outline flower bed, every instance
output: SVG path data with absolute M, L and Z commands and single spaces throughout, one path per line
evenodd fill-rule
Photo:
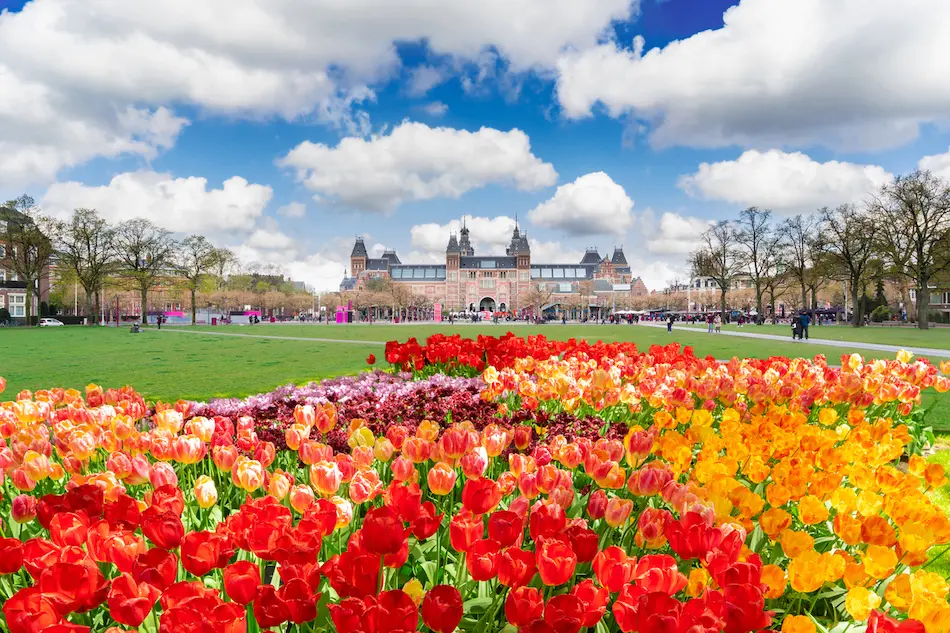
M 770 629 L 799 633 L 835 629 L 937 633 L 950 631 L 947 580 L 927 571 L 929 549 L 950 542 L 950 520 L 926 494 L 947 481 L 943 469 L 921 459 L 920 391 L 950 386 L 935 366 L 908 358 L 870 363 L 848 356 L 837 369 L 820 360 L 736 361 L 723 365 L 669 348 L 645 355 L 620 347 L 515 342 L 467 344 L 465 365 L 423 361 L 419 374 L 441 367 L 462 374 L 505 348 L 506 362 L 483 367 L 483 380 L 434 376 L 416 382 L 377 372 L 235 401 L 149 406 L 130 389 L 22 393 L 0 406 L 2 516 L 11 518 L 0 541 L 0 589 L 5 625 L 13 633 L 48 631 L 243 631 L 248 630 L 431 631 L 626 632 L 742 633 Z

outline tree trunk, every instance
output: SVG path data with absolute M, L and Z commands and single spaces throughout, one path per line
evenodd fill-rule
M 817 308 L 817 287 L 813 286 L 811 289 L 811 303 L 810 307 L 813 309 Z
M 853 309 L 852 327 L 863 327 L 863 322 L 862 305 L 859 301 L 860 292 L 858 288 L 858 284 L 852 280 L 851 287 L 851 297 Z
M 196 325 L 196 289 L 192 287 L 191 292 L 191 302 L 192 324 L 193 326 Z
M 898 284 L 901 298 L 901 302 L 906 313 L 907 319 L 910 323 L 916 320 L 916 311 L 912 301 L 910 301 L 908 285 L 905 279 L 902 277 Z
M 917 320 L 918 328 L 922 330 L 929 330 L 929 309 L 930 305 L 929 282 L 929 277 L 922 276 L 918 281 L 917 300 Z
M 801 284 L 801 307 L 803 310 L 807 308 L 807 286 L 803 281 Z
M 33 280 L 28 280 L 26 284 L 25 307 L 25 323 L 27 327 L 32 327 L 32 310 L 33 288 Z
M 95 290 L 84 288 L 85 296 L 84 298 L 85 314 L 87 326 L 91 327 L 97 325 L 97 320 L 93 319 L 92 316 L 94 309 L 93 303 L 95 295 Z
M 760 285 L 756 284 L 755 288 L 756 298 L 756 306 L 757 316 L 762 315 L 762 300 L 763 292 Z
M 727 321 L 726 316 L 726 310 L 727 306 L 726 301 L 726 297 L 727 293 L 725 288 L 721 288 L 721 317 L 724 325 Z
M 769 291 L 770 299 L 770 316 L 772 324 L 776 324 L 776 317 L 775 294 L 775 290 L 773 286 Z
M 141 296 L 141 317 L 143 325 L 147 325 L 147 295 L 148 289 L 145 287 L 140 288 Z

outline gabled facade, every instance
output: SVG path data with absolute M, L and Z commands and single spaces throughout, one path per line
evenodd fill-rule
M 447 310 L 518 312 L 528 307 L 524 297 L 541 286 L 553 292 L 552 303 L 556 303 L 568 296 L 589 293 L 592 299 L 603 296 L 646 296 L 648 291 L 642 280 L 633 277 L 622 248 L 615 248 L 612 257 L 601 257 L 595 248 L 588 249 L 580 263 L 550 264 L 532 262 L 530 245 L 526 234 L 516 225 L 504 256 L 477 256 L 467 228 L 464 224 L 458 235 L 449 235 L 445 255 L 445 264 L 402 264 L 394 251 L 387 251 L 379 258 L 370 258 L 362 238 L 356 238 L 350 261 L 351 275 L 341 282 L 340 291 L 363 290 L 368 279 L 384 277 L 409 288 L 413 294 L 424 296 L 432 303 L 440 303 Z

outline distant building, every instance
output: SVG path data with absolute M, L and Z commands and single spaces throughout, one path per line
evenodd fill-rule
M 26 315 L 26 282 L 20 279 L 15 271 L 11 261 L 13 254 L 6 251 L 12 246 L 6 243 L 7 223 L 31 221 L 28 217 L 12 209 L 0 207 L 0 307 L 8 310 L 12 318 L 24 319 Z M 38 281 L 33 294 L 34 307 L 31 311 L 33 316 L 39 316 L 41 303 L 48 302 L 51 282 L 50 268 L 48 267 Z M 16 249 L 17 245 L 13 243 L 12 248 Z
M 541 289 L 552 293 L 549 305 L 559 304 L 572 295 L 576 298 L 584 294 L 594 307 L 609 308 L 619 298 L 646 296 L 648 291 L 642 280 L 633 275 L 622 248 L 615 248 L 611 257 L 602 257 L 595 248 L 588 248 L 579 263 L 532 263 L 528 236 L 516 225 L 505 255 L 477 256 L 471 243 L 469 229 L 463 225 L 459 235 L 451 234 L 448 239 L 444 264 L 403 264 L 394 250 L 387 250 L 378 258 L 369 257 L 363 239 L 357 237 L 351 255 L 351 275 L 342 280 L 340 291 L 362 290 L 370 278 L 387 278 L 450 310 L 520 312 L 530 307 L 524 300 L 531 292 Z

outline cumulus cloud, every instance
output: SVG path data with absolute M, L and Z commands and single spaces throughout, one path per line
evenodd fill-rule
M 427 104 L 422 107 L 422 110 L 427 114 L 434 117 L 440 117 L 445 115 L 448 110 L 448 106 L 444 103 L 440 101 L 435 101 Z
M 537 263 L 570 264 L 579 263 L 583 256 L 583 252 L 578 249 L 566 246 L 561 241 L 542 241 L 531 238 L 529 241 L 532 262 Z
M 297 202 L 292 202 L 277 209 L 277 214 L 289 218 L 301 218 L 305 216 L 306 212 L 306 208 L 305 204 Z
M 931 171 L 934 175 L 950 183 L 950 149 L 947 153 L 926 156 L 921 159 L 918 164 L 920 169 Z
M 538 206 L 529 212 L 529 220 L 536 225 L 559 229 L 574 235 L 609 234 L 625 234 L 634 223 L 632 211 L 634 203 L 621 186 L 617 184 L 604 172 L 595 172 L 579 177 L 575 181 L 560 186 L 552 198 Z
M 515 220 L 507 216 L 497 216 L 493 218 L 465 216 L 464 221 L 470 232 L 470 239 L 477 255 L 495 255 L 504 254 L 506 246 L 510 245 L 512 233 L 515 226 Z M 411 246 L 415 251 L 440 255 L 443 260 L 450 233 L 458 234 L 462 227 L 462 220 L 456 219 L 445 224 L 431 223 L 415 225 L 410 229 Z
M 245 178 L 234 176 L 223 182 L 222 187 L 209 189 L 207 179 L 198 177 L 176 178 L 171 175 L 149 171 L 120 173 L 104 186 L 88 186 L 79 182 L 57 183 L 50 187 L 41 199 L 41 205 L 49 212 L 64 217 L 70 215 L 73 209 L 81 207 L 97 209 L 110 222 L 119 222 L 142 216 L 169 231 L 185 233 L 208 233 L 252 230 L 273 195 L 270 186 L 249 183 Z
M 204 0 L 197 6 L 188 0 L 147 3 L 118 0 L 32 0 L 21 11 L 0 13 L 0 178 L 2 182 L 50 180 L 60 170 L 98 156 L 139 155 L 147 157 L 163 146 L 156 139 L 173 140 L 184 120 L 161 108 L 180 103 L 205 113 L 244 117 L 308 117 L 357 133 L 365 133 L 369 123 L 359 104 L 373 97 L 374 89 L 395 75 L 401 64 L 395 42 L 424 42 L 431 54 L 453 59 L 476 59 L 488 48 L 498 52 L 516 72 L 551 67 L 564 48 L 583 50 L 596 44 L 613 21 L 629 17 L 636 7 L 632 0 L 599 0 L 590 4 L 568 0 L 490 0 L 446 3 L 439 0 L 356 0 L 349 2 L 270 2 L 266 0 Z M 128 129 L 127 107 L 139 108 L 147 129 Z
M 404 122 L 386 135 L 366 139 L 351 137 L 342 139 L 336 147 L 309 142 L 301 143 L 278 163 L 296 171 L 298 179 L 319 197 L 356 209 L 374 212 L 392 212 L 400 203 L 442 197 L 457 198 L 470 190 L 492 184 L 506 184 L 521 190 L 534 190 L 553 185 L 558 177 L 553 167 L 532 154 L 528 136 L 517 129 L 506 132 L 484 127 L 475 132 L 444 127 L 433 128 L 421 123 Z
M 678 186 L 693 197 L 720 200 L 745 206 L 758 206 L 782 212 L 811 212 L 820 207 L 860 202 L 894 177 L 880 166 L 834 161 L 819 163 L 803 153 L 787 153 L 774 149 L 766 152 L 751 150 L 745 152 L 736 160 L 701 164 L 695 173 L 679 177 Z
M 724 13 L 722 28 L 704 31 L 643 53 L 645 42 L 639 37 L 630 50 L 618 47 L 616 41 L 564 54 L 559 62 L 557 96 L 567 117 L 590 116 L 596 104 L 602 104 L 612 116 L 630 115 L 653 123 L 652 142 L 657 145 L 776 147 L 819 144 L 843 149 L 876 149 L 900 145 L 916 137 L 922 124 L 945 122 L 950 111 L 950 87 L 945 60 L 950 58 L 950 4 L 943 0 L 919 0 L 901 5 L 898 11 L 890 0 L 842 1 L 812 0 L 744 0 Z
M 651 253 L 659 255 L 685 255 L 694 251 L 699 245 L 701 235 L 712 225 L 711 221 L 696 217 L 685 216 L 671 212 L 664 212 L 655 230 L 647 240 L 647 250 Z

